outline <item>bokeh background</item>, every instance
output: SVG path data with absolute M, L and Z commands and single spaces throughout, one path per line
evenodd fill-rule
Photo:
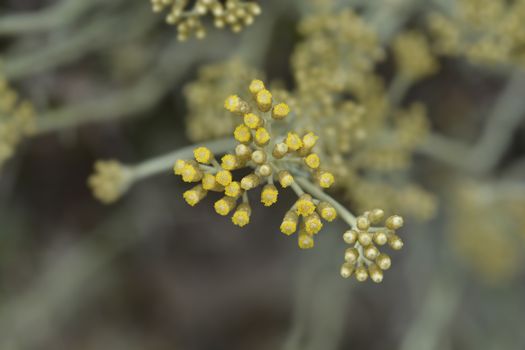
M 94 199 L 86 182 L 97 159 L 113 158 L 131 165 L 190 144 L 186 130 L 188 109 L 183 88 L 197 79 L 203 66 L 241 57 L 268 77 L 293 89 L 290 58 L 296 44 L 302 41 L 296 25 L 312 11 L 311 1 L 259 0 L 263 13 L 240 35 L 211 29 L 206 39 L 178 43 L 175 28 L 166 24 L 162 15 L 152 13 L 148 0 L 1 0 L 0 5 L 0 49 L 3 73 L 14 87 L 35 106 L 38 133 L 24 140 L 0 173 L 0 349 L 36 349 L 177 349 L 192 350 L 251 349 L 316 350 L 345 349 L 524 349 L 525 287 L 523 268 L 525 241 L 525 125 L 525 75 L 521 61 L 478 63 L 460 54 L 439 57 L 440 71 L 411 88 L 405 99 L 425 102 L 434 134 L 456 141 L 443 145 L 441 137 L 433 137 L 415 154 L 409 177 L 437 197 L 437 213 L 429 220 L 409 219 L 401 233 L 406 248 L 393 254 L 393 266 L 379 285 L 342 279 L 338 273 L 344 248 L 341 237 L 346 228 L 341 224 L 330 225 L 321 233 L 313 251 L 299 251 L 296 241 L 278 233 L 282 214 L 294 202 L 293 194 L 285 193 L 273 208 L 255 207 L 250 226 L 241 230 L 213 212 L 210 199 L 195 208 L 188 207 L 180 195 L 186 186 L 169 172 L 138 182 L 116 203 L 105 206 Z M 426 32 L 425 15 L 451 5 L 455 1 L 376 0 L 372 1 L 333 1 L 338 8 L 354 6 L 364 18 L 383 18 L 370 24 L 380 32 L 387 29 L 392 36 L 405 27 Z M 389 58 L 376 69 L 388 80 L 394 74 L 395 66 Z M 480 170 L 473 164 L 495 152 L 494 164 Z M 516 109 L 512 122 L 497 119 L 507 108 Z M 217 91 L 224 96 L 236 91 Z M 515 1 L 490 1 L 509 4 Z

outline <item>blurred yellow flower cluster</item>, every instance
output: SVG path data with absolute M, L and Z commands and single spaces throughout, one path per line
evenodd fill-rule
M 108 204 L 115 202 L 126 192 L 131 183 L 131 173 L 125 166 L 118 161 L 114 160 L 100 160 L 95 163 L 94 168 L 95 172 L 88 178 L 88 185 L 91 189 L 94 196 L 103 203 Z
M 518 189 L 505 183 L 487 183 L 471 180 L 463 180 L 454 188 L 451 226 L 447 233 L 450 244 L 464 263 L 488 283 L 498 283 L 511 279 L 523 271 L 525 240 L 525 195 L 523 185 Z
M 11 157 L 19 143 L 26 137 L 34 133 L 35 129 L 34 110 L 30 102 L 20 99 L 17 92 L 11 87 L 2 75 L 0 70 L 0 170 L 7 159 Z
M 263 74 L 257 70 L 246 65 L 243 61 L 238 58 L 233 58 L 225 62 L 207 65 L 199 69 L 197 80 L 188 84 L 184 88 L 184 93 L 186 100 L 188 111 L 186 115 L 186 132 L 190 140 L 196 142 L 221 137 L 231 134 L 237 124 L 238 119 L 228 111 L 220 108 L 223 104 L 225 91 L 244 91 L 246 87 L 255 76 L 260 79 L 264 78 Z
M 183 41 L 187 40 L 190 36 L 194 36 L 199 39 L 203 39 L 206 35 L 206 29 L 200 19 L 211 13 L 214 19 L 213 23 L 216 28 L 230 27 L 233 32 L 240 32 L 243 28 L 252 24 L 255 17 L 261 13 L 261 8 L 256 2 L 240 0 L 228 0 L 224 1 L 214 0 L 198 0 L 194 1 L 184 0 L 151 0 L 153 12 L 160 12 L 167 8 L 169 12 L 166 17 L 167 23 L 177 26 L 179 40 Z
M 525 64 L 525 28 L 522 20 L 525 16 L 525 1 L 521 0 L 506 1 L 502 0 L 458 0 L 449 13 L 433 13 L 428 18 L 428 25 L 435 38 L 435 50 L 441 54 L 453 56 L 463 56 L 474 63 L 489 64 L 516 64 L 520 66 Z
M 352 205 L 361 212 L 379 205 L 389 213 L 397 212 L 423 219 L 432 218 L 436 207 L 436 198 L 421 188 L 408 182 L 394 184 L 388 178 L 389 174 L 409 169 L 413 152 L 425 138 L 430 128 L 424 105 L 415 102 L 405 107 L 392 99 L 392 95 L 423 78 L 437 71 L 439 65 L 430 52 L 428 43 L 423 36 L 413 32 L 401 33 L 395 41 L 393 50 L 398 68 L 400 84 L 393 82 L 388 90 L 385 81 L 376 71 L 376 65 L 384 59 L 386 54 L 374 31 L 352 10 L 347 9 L 336 13 L 323 13 L 308 17 L 299 24 L 299 32 L 304 38 L 294 49 L 291 63 L 296 85 L 292 91 L 272 86 L 273 95 L 280 100 L 285 100 L 295 113 L 288 121 L 298 133 L 314 132 L 319 138 L 317 147 L 325 165 L 338 179 L 337 187 L 343 190 Z M 219 93 L 227 88 L 245 83 L 247 73 L 256 71 L 237 61 L 207 67 L 208 75 L 201 74 L 198 81 L 191 84 L 187 94 L 190 112 L 188 120 L 189 134 L 194 141 L 226 135 L 234 129 L 235 119 L 214 111 L 201 101 L 207 98 L 216 106 Z M 401 199 L 405 191 L 415 200 L 406 202 Z M 415 205 L 419 199 L 423 200 L 424 206 Z M 363 190 L 380 187 L 382 190 Z

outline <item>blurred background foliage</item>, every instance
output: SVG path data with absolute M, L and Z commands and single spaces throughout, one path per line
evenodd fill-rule
M 165 24 L 165 16 L 153 13 L 148 0 L 0 0 L 0 45 L 2 58 L 0 88 L 0 349 L 303 349 L 523 349 L 525 312 L 524 254 L 525 242 L 525 131 L 522 123 L 525 115 L 524 33 L 525 1 L 483 0 L 347 0 L 259 0 L 262 13 L 241 33 L 212 29 L 213 18 L 202 20 L 209 32 L 203 40 L 177 41 L 177 28 Z M 405 249 L 394 256 L 395 263 L 382 284 L 360 283 L 339 277 L 343 227 L 331 227 L 321 234 L 315 250 L 301 251 L 278 230 L 282 214 L 293 202 L 293 196 L 283 194 L 278 206 L 267 209 L 255 208 L 251 226 L 240 231 L 205 205 L 189 209 L 180 196 L 184 186 L 169 173 L 136 182 L 118 202 L 106 207 L 94 200 L 86 183 L 96 159 L 116 159 L 132 165 L 196 142 L 228 134 L 234 125 L 222 108 L 224 97 L 241 90 L 254 77 L 267 79 L 316 127 L 323 116 L 332 115 L 340 147 L 330 161 L 343 184 L 333 194 L 355 211 L 378 205 L 406 214 Z M 343 116 L 356 111 L 332 106 L 337 100 L 350 98 L 366 108 L 365 123 L 341 124 Z M 312 87 L 323 86 L 335 100 L 312 94 Z M 364 130 L 370 135 L 362 149 L 354 147 Z M 370 145 L 386 145 L 387 152 L 372 152 Z

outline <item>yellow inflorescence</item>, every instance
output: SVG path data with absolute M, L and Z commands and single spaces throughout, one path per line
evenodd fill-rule
M 99 160 L 94 165 L 95 172 L 88 179 L 88 185 L 91 189 L 93 194 L 97 199 L 106 204 L 112 203 L 119 199 L 124 194 L 131 184 L 131 175 L 129 170 L 122 164 L 114 160 L 109 160 L 105 161 Z M 184 196 L 189 203 L 187 195 Z M 195 203 L 199 201 L 196 199 Z
M 160 12 L 167 8 L 169 9 L 166 19 L 167 23 L 173 25 L 177 25 L 178 35 L 178 39 L 182 41 L 186 40 L 193 35 L 199 39 L 203 39 L 206 35 L 206 30 L 200 19 L 208 14 L 213 15 L 214 21 L 214 27 L 219 28 L 230 27 L 233 32 L 240 32 L 243 28 L 252 24 L 255 17 L 261 13 L 261 9 L 257 3 L 252 1 L 236 0 L 228 0 L 224 1 L 212 0 L 196 0 L 192 6 L 189 0 L 151 0 L 152 8 L 154 12 Z
M 30 102 L 19 99 L 17 92 L 10 87 L 8 83 L 3 77 L 0 70 L 0 171 L 2 166 L 14 153 L 20 142 L 25 138 L 33 134 L 36 128 L 35 124 L 33 107 Z
M 284 218 L 280 228 L 284 234 L 291 235 L 299 229 L 298 241 L 300 248 L 307 249 L 313 247 L 314 243 L 313 235 L 318 233 L 323 227 L 323 221 L 333 221 L 337 216 L 336 208 L 325 202 L 321 202 L 312 196 L 303 192 L 295 181 L 296 176 L 316 182 L 320 188 L 329 188 L 334 181 L 334 176 L 329 172 L 321 169 L 321 157 L 313 151 L 319 137 L 312 132 L 299 133 L 282 129 L 278 122 L 290 115 L 291 109 L 286 102 L 276 102 L 277 98 L 269 91 L 261 80 L 252 80 L 248 89 L 251 100 L 245 100 L 239 95 L 230 95 L 224 102 L 225 109 L 241 118 L 241 123 L 237 125 L 233 133 L 234 137 L 239 143 L 234 152 L 223 155 L 219 164 L 215 159 L 211 150 L 204 147 L 197 147 L 194 152 L 194 160 L 178 160 L 174 166 L 174 173 L 181 176 L 185 182 L 196 182 L 200 184 L 185 192 L 184 199 L 192 206 L 203 200 L 209 191 L 222 192 L 225 196 L 214 203 L 214 207 L 217 213 L 224 216 L 233 213 L 232 222 L 241 228 L 249 223 L 251 213 L 248 192 L 262 185 L 260 200 L 265 207 L 273 205 L 278 201 L 279 191 L 274 182 L 280 184 L 282 188 L 293 188 L 300 197 Z M 252 167 L 253 171 L 239 180 L 234 180 L 234 170 Z M 296 174 L 299 165 L 301 172 Z

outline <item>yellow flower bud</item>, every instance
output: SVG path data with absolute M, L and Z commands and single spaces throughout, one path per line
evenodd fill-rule
M 294 183 L 294 179 L 292 175 L 287 171 L 285 170 L 283 170 L 278 173 L 278 179 L 280 184 L 283 188 L 287 188 L 288 187 Z
M 271 138 L 269 133 L 265 128 L 261 127 L 259 128 L 258 128 L 255 134 L 255 141 L 258 145 L 262 146 L 267 144 L 270 141 L 270 137 Z
M 357 261 L 359 257 L 359 253 L 357 249 L 355 248 L 347 248 L 345 252 L 345 261 L 351 264 L 355 264 Z
M 375 264 L 371 264 L 368 268 L 368 270 L 370 277 L 373 282 L 378 283 L 382 282 L 383 278 L 383 271 Z
M 314 247 L 314 240 L 312 236 L 307 233 L 303 231 L 300 231 L 298 235 L 298 245 L 300 249 L 310 249 Z
M 277 120 L 281 120 L 285 118 L 289 113 L 290 111 L 290 107 L 285 103 L 280 103 L 276 105 L 275 105 L 272 110 L 272 117 Z
M 285 215 L 281 224 L 280 227 L 281 232 L 287 235 L 291 235 L 292 234 L 296 231 L 299 218 L 297 214 L 293 211 L 288 211 Z
M 366 231 L 369 229 L 370 225 L 370 223 L 367 217 L 363 216 L 359 216 L 356 220 L 356 225 L 358 229 L 362 231 Z
M 241 165 L 238 159 L 235 155 L 229 154 L 225 154 L 221 159 L 221 167 L 226 170 L 233 170 L 237 169 Z
M 346 279 L 347 278 L 351 277 L 354 271 L 354 265 L 349 263 L 344 263 L 341 268 L 340 273 L 342 277 Z
M 181 171 L 182 178 L 184 182 L 195 182 L 200 181 L 203 177 L 203 173 L 197 165 L 189 162 L 186 162 L 186 163 L 182 170 Z
M 381 246 L 387 243 L 388 239 L 388 238 L 385 232 L 383 231 L 378 231 L 374 233 L 373 239 L 375 243 Z
M 204 164 L 209 164 L 212 159 L 213 159 L 213 155 L 211 151 L 208 148 L 204 147 L 199 147 L 194 150 L 194 156 L 197 161 L 198 162 Z
M 323 225 L 320 218 L 318 214 L 315 212 L 305 218 L 304 221 L 306 231 L 310 234 L 316 234 L 322 229 Z
M 222 192 L 224 189 L 224 187 L 218 183 L 217 182 L 215 176 L 211 174 L 207 173 L 203 175 L 202 183 L 203 189 L 210 191 Z
M 321 186 L 323 188 L 330 188 L 333 184 L 335 181 L 335 179 L 332 173 L 324 171 L 321 171 L 317 176 L 318 182 L 320 187 Z
M 233 113 L 237 113 L 238 112 L 240 108 L 241 100 L 238 95 L 232 95 L 228 97 L 227 98 L 224 103 L 224 108 L 229 111 Z
M 372 241 L 372 234 L 367 232 L 359 232 L 358 235 L 358 239 L 359 243 L 363 246 L 368 246 Z
M 355 277 L 359 282 L 363 282 L 367 280 L 368 278 L 368 273 L 367 269 L 363 266 L 359 266 L 355 271 Z
M 318 155 L 314 153 L 312 153 L 310 154 L 304 158 L 304 161 L 307 166 L 312 169 L 315 169 L 319 168 L 320 164 L 320 159 Z
M 397 215 L 392 215 L 394 216 L 391 216 L 386 220 L 385 225 L 388 229 L 392 230 L 396 230 L 402 227 L 404 223 L 404 221 L 402 217 Z
M 249 86 L 249 90 L 251 94 L 255 96 L 261 91 L 265 89 L 265 85 L 263 81 L 259 80 L 252 80 L 252 81 Z
M 204 190 L 202 185 L 198 185 L 189 190 L 184 192 L 183 196 L 186 201 L 190 206 L 194 206 L 200 202 L 207 195 L 207 191 L 205 189 Z
M 326 202 L 321 202 L 317 207 L 318 212 L 325 221 L 331 222 L 337 218 L 337 212 L 335 208 L 330 204 Z
M 357 231 L 353 230 L 348 230 L 343 234 L 343 238 L 346 244 L 353 244 L 357 241 L 358 233 Z
M 255 100 L 258 107 L 262 112 L 267 112 L 271 109 L 272 105 L 272 95 L 269 90 L 263 89 L 258 92 L 255 97 Z
M 315 145 L 318 139 L 318 135 L 317 137 L 313 132 L 309 132 L 303 136 L 302 143 L 303 141 L 303 147 L 306 149 L 312 149 Z
M 265 186 L 264 187 L 261 194 L 261 202 L 266 206 L 270 206 L 277 202 L 278 196 L 278 191 L 276 187 L 273 185 L 269 184 Z
M 288 147 L 286 143 L 277 143 L 274 147 L 272 154 L 274 158 L 279 159 L 283 158 L 288 152 Z
M 240 227 L 244 227 L 245 225 L 249 224 L 250 220 L 251 212 L 250 204 L 244 203 L 238 206 L 232 217 L 232 222 L 236 225 Z
M 249 174 L 241 179 L 241 188 L 247 191 L 252 189 L 256 187 L 260 184 L 260 179 L 257 175 L 253 174 Z
M 177 160 L 174 165 L 173 170 L 175 175 L 182 175 L 182 171 L 183 171 L 185 164 L 186 166 L 186 161 L 182 160 Z
M 266 152 L 263 150 L 257 150 L 253 152 L 251 158 L 254 163 L 259 164 L 263 164 L 266 162 L 267 158 Z
M 215 178 L 217 182 L 218 183 L 223 186 L 225 186 L 229 185 L 232 181 L 232 175 L 230 171 L 226 170 L 222 170 L 218 172 L 217 173 L 215 177 Z
M 262 125 L 262 121 L 260 117 L 253 113 L 249 113 L 244 115 L 244 124 L 251 129 L 256 129 Z
M 238 125 L 234 131 L 234 138 L 238 141 L 242 143 L 246 143 L 250 141 L 252 136 L 251 133 L 250 129 L 246 126 L 242 124 Z
M 215 202 L 214 207 L 216 211 L 219 215 L 225 216 L 227 215 L 235 208 L 237 200 L 236 198 L 228 197 L 226 196 Z
M 380 254 L 376 259 L 375 261 L 378 266 L 383 270 L 388 270 L 391 266 L 391 260 L 389 256 L 385 254 Z
M 232 181 L 231 183 L 224 187 L 224 192 L 226 196 L 236 198 L 240 196 L 242 192 L 242 190 L 239 182 L 235 181 Z
M 388 241 L 389 244 L 391 248 L 395 250 L 401 250 L 404 244 L 400 237 L 394 234 L 392 235 L 391 235 Z
M 311 196 L 307 194 L 302 194 L 299 198 L 296 203 L 296 210 L 297 214 L 306 217 L 310 215 L 315 211 L 316 207 L 313 201 Z
M 301 138 L 295 133 L 291 132 L 289 132 L 285 141 L 285 143 L 288 147 L 289 150 L 296 151 L 300 149 L 303 145 Z
M 364 248 L 364 254 L 367 259 L 372 260 L 376 259 L 377 258 L 379 254 L 379 250 L 372 244 L 370 244 L 370 245 Z

